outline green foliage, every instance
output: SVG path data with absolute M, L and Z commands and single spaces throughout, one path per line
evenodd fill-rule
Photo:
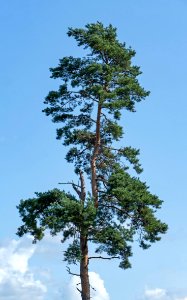
M 90 168 L 89 161 L 95 144 L 96 134 L 95 130 L 96 122 L 96 108 L 100 103 L 102 111 L 100 121 L 101 125 L 100 134 L 101 135 L 100 158 L 102 160 L 108 159 L 102 148 L 107 148 L 113 158 L 112 161 L 119 161 L 117 152 L 111 149 L 112 142 L 120 140 L 123 136 L 123 129 L 120 124 L 121 114 L 124 109 L 134 112 L 136 103 L 144 99 L 149 93 L 142 88 L 138 82 L 137 78 L 141 73 L 139 67 L 132 65 L 131 61 L 135 54 L 135 51 L 118 41 L 117 37 L 116 30 L 112 25 L 105 27 L 100 22 L 86 25 L 85 29 L 69 29 L 68 35 L 75 38 L 79 46 L 83 46 L 88 52 L 86 57 L 80 58 L 75 58 L 71 56 L 60 59 L 58 67 L 50 69 L 52 78 L 58 78 L 63 82 L 57 91 L 50 91 L 44 102 L 47 106 L 44 110 L 45 114 L 52 117 L 53 122 L 64 125 L 57 129 L 57 138 L 62 139 L 65 146 L 72 146 L 66 157 L 69 162 L 74 162 L 76 173 L 81 169 L 90 174 Z M 138 150 L 130 148 L 123 151 L 119 154 L 132 163 L 137 172 L 141 171 L 138 161 Z
M 74 234 L 71 227 L 68 231 L 67 226 L 73 222 L 76 226 L 80 226 L 81 219 L 80 215 L 82 214 L 82 207 L 81 203 L 76 200 L 74 196 L 71 195 L 57 189 L 43 193 L 36 193 L 37 198 L 33 198 L 26 200 L 21 200 L 19 206 L 17 207 L 19 211 L 24 224 L 18 230 L 18 235 L 22 237 L 25 233 L 29 233 L 34 236 L 34 241 L 40 240 L 44 235 L 45 230 L 49 229 L 52 235 L 54 235 L 64 230 L 64 240 L 65 240 Z
M 46 193 L 37 193 L 35 198 L 22 201 L 18 207 L 22 220 L 24 223 L 18 230 L 18 235 L 21 236 L 26 233 L 33 235 L 35 242 L 43 237 L 46 229 L 50 230 L 51 234 L 54 235 L 61 232 L 63 236 L 62 242 L 69 240 L 69 246 L 65 252 L 63 259 L 69 263 L 77 263 L 80 259 L 80 246 L 79 239 L 82 232 L 88 237 L 88 240 L 94 244 L 98 245 L 95 249 L 95 253 L 106 253 L 109 257 L 117 256 L 121 259 L 120 266 L 122 268 L 130 267 L 129 257 L 132 255 L 131 246 L 133 239 L 139 237 L 140 246 L 145 249 L 149 247 L 150 243 L 160 240 L 160 234 L 166 233 L 167 225 L 159 220 L 154 216 L 155 209 L 159 208 L 162 202 L 158 197 L 153 195 L 148 191 L 148 187 L 138 179 L 132 177 L 122 169 L 116 169 L 109 179 L 106 191 L 101 198 L 101 203 L 97 210 L 94 206 L 92 199 L 87 199 L 84 205 L 79 201 L 74 198 L 71 194 L 55 189 Z
M 152 195 L 149 191 L 145 183 L 141 182 L 139 179 L 131 177 L 129 174 L 122 169 L 116 169 L 109 179 L 108 185 L 109 187 L 107 193 L 106 199 L 110 198 L 110 205 L 112 205 L 114 211 L 120 223 L 124 223 L 128 220 L 128 226 L 129 226 L 139 233 L 139 239 L 141 247 L 146 248 L 150 246 L 149 242 L 154 242 L 160 240 L 159 233 L 164 234 L 167 230 L 167 225 L 156 218 L 154 214 L 161 206 L 162 202 L 156 195 Z

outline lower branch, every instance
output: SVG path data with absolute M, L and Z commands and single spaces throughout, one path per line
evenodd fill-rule
M 121 257 L 117 256 L 107 257 L 97 256 L 93 256 L 88 258 L 89 260 L 92 259 L 100 259 L 109 260 L 114 259 L 118 259 Z
M 69 267 L 66 267 L 67 272 L 71 275 L 80 277 L 80 274 L 72 273 Z

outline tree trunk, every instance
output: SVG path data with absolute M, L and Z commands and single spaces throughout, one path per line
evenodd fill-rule
M 90 300 L 90 287 L 88 271 L 88 247 L 87 236 L 85 236 L 82 234 L 81 233 L 80 240 L 81 260 L 80 263 L 80 269 L 81 287 L 81 294 L 82 300 Z
M 92 191 L 92 195 L 94 199 L 94 203 L 96 208 L 98 207 L 98 193 L 97 180 L 96 165 L 97 157 L 99 153 L 99 149 L 101 141 L 100 138 L 100 128 L 101 108 L 102 110 L 101 104 L 98 104 L 97 118 L 96 127 L 96 137 L 94 149 L 91 161 L 91 179 Z

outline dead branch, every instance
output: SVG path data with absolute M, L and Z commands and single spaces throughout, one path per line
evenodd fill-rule
M 77 186 L 75 187 L 81 188 L 81 186 L 74 184 L 76 183 L 70 182 L 61 182 L 57 184 L 59 184 L 68 185 L 66 184 Z
M 88 258 L 89 260 L 92 259 L 100 259 L 109 260 L 114 259 L 118 259 L 121 257 L 117 256 L 107 257 L 97 256 L 93 256 Z
M 66 267 L 67 272 L 71 275 L 80 277 L 80 274 L 72 273 L 69 267 Z
M 63 185 L 68 184 L 72 185 L 73 188 L 78 195 L 80 199 L 81 196 L 81 191 L 78 189 L 82 187 L 72 182 L 70 182 L 62 183 L 64 182 L 58 184 L 65 184 Z
M 85 184 L 84 176 L 82 171 L 80 171 L 80 176 L 81 188 L 80 197 L 81 201 L 83 201 L 84 203 L 86 195 Z

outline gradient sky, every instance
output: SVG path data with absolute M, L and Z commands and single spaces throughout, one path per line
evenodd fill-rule
M 97 262 L 90 266 L 90 270 L 100 275 L 111 300 L 159 300 L 186 300 L 187 294 L 187 201 L 186 164 L 187 146 L 186 134 L 187 126 L 187 11 L 187 0 L 109 0 L 81 1 L 45 0 L 0 0 L 0 105 L 0 166 L 1 178 L 0 243 L 0 299 L 18 299 L 28 300 L 71 299 L 67 294 L 66 287 L 69 280 L 62 258 L 63 247 L 57 237 L 53 242 L 49 237 L 34 249 L 28 237 L 19 241 L 15 234 L 17 227 L 21 224 L 16 207 L 20 200 L 32 197 L 35 191 L 45 191 L 58 186 L 58 182 L 71 177 L 71 168 L 64 160 L 65 152 L 60 142 L 55 140 L 55 126 L 42 112 L 44 98 L 51 89 L 56 88 L 58 83 L 49 78 L 49 67 L 57 66 L 59 58 L 68 55 L 78 55 L 82 52 L 77 48 L 74 41 L 66 36 L 67 27 L 83 27 L 87 23 L 101 21 L 106 25 L 110 23 L 117 27 L 119 40 L 125 42 L 137 52 L 135 63 L 140 66 L 143 73 L 140 79 L 143 86 L 151 91 L 150 98 L 138 105 L 136 114 L 124 113 L 125 132 L 124 143 L 141 149 L 140 156 L 144 171 L 141 177 L 150 186 L 150 190 L 165 201 L 159 216 L 169 224 L 169 230 L 162 240 L 145 252 L 135 245 L 132 261 L 132 269 L 124 271 L 119 269 L 116 262 Z M 98 295 L 97 300 L 103 300 L 108 298 L 102 298 Z M 21 270 L 16 264 L 23 264 Z M 30 285 L 33 289 L 26 289 Z M 53 293 L 58 290 L 58 295 Z M 25 298 L 20 297 L 25 294 Z

